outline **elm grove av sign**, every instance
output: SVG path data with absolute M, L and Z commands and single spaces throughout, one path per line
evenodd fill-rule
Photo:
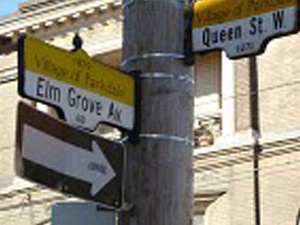
M 229 58 L 238 58 L 246 56 L 261 54 L 265 49 L 267 42 L 276 37 L 298 32 L 298 12 L 299 0 L 203 0 L 195 3 L 193 11 L 194 15 L 193 20 L 193 41 L 194 51 L 201 53 L 217 49 L 224 49 Z
M 107 123 L 128 130 L 132 130 L 134 126 L 134 104 L 135 82 L 132 76 L 123 73 L 93 60 L 82 50 L 71 53 L 30 37 L 23 37 L 19 39 L 19 58 L 18 62 L 19 74 L 19 92 L 21 96 L 25 97 L 51 105 L 58 109 L 62 117 L 71 125 L 91 131 L 95 129 L 99 122 Z

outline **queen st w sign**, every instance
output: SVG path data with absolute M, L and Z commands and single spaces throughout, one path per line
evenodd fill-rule
M 230 58 L 238 58 L 246 56 L 261 54 L 264 51 L 267 44 L 273 38 L 297 32 L 298 30 L 298 12 L 299 0 L 202 0 L 194 4 L 193 13 L 194 13 L 193 22 L 193 43 L 194 51 L 200 53 L 206 52 L 217 49 L 223 49 Z

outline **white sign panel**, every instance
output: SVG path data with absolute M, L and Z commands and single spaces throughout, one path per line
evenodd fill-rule
M 38 164 L 42 165 L 47 168 L 57 172 L 86 182 L 91 183 L 90 195 L 94 196 L 111 180 L 116 176 L 115 172 L 103 154 L 96 141 L 92 142 L 92 147 L 91 151 L 88 149 L 86 150 L 66 142 L 60 140 L 56 138 L 27 125 L 24 125 L 23 138 L 23 146 L 22 153 L 23 158 Z M 97 165 L 98 170 L 92 169 Z
M 55 225 L 85 225 L 83 224 L 90 225 L 116 225 L 116 213 L 113 211 L 104 210 L 95 203 L 85 202 L 62 202 L 56 203 L 52 206 L 52 224 Z
M 31 107 L 24 103 L 20 102 L 18 107 L 15 165 L 16 174 L 24 178 L 61 192 L 71 194 L 78 197 L 99 202 L 113 206 L 119 206 L 122 200 L 123 154 L 124 150 L 122 144 L 105 139 L 82 131 L 39 111 L 35 108 Z
M 19 39 L 18 52 L 19 92 L 21 96 L 53 106 L 59 110 L 60 116 L 65 119 L 68 123 L 74 126 L 91 131 L 95 130 L 99 123 L 107 123 L 114 126 L 128 130 L 133 130 L 135 125 L 135 86 L 136 82 L 132 76 L 107 66 L 90 58 L 82 49 L 75 52 L 69 52 L 30 37 L 22 37 Z
M 37 100 L 59 107 L 64 113 L 66 121 L 70 124 L 78 127 L 94 129 L 98 124 L 94 122 L 105 122 L 117 125 L 118 126 L 127 128 L 131 128 L 134 114 L 134 108 L 119 101 L 116 101 L 89 91 L 74 86 L 42 75 L 33 74 L 29 71 L 25 71 L 26 78 L 24 84 L 24 89 L 26 94 Z
M 272 38 L 293 32 L 297 30 L 297 18 L 298 6 L 290 6 L 278 10 L 270 11 L 260 14 L 246 17 L 241 19 L 231 20 L 232 15 L 224 13 L 224 17 L 228 17 L 223 23 L 216 23 L 217 20 L 213 18 L 214 13 L 208 14 L 207 12 L 205 18 L 196 15 L 194 21 L 198 21 L 198 27 L 194 25 L 193 34 L 193 41 L 194 51 L 199 53 L 206 52 L 217 49 L 223 49 L 227 54 L 229 58 L 237 58 L 251 55 L 255 55 L 263 52 L 267 43 Z M 199 26 L 205 19 L 207 20 L 211 19 L 214 23 L 209 25 Z M 227 13 L 231 11 L 223 11 Z

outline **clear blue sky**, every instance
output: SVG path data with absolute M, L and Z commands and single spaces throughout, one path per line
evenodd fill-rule
M 0 16 L 2 16 L 8 14 L 13 11 L 17 10 L 18 6 L 19 1 L 20 2 L 23 2 L 27 0 L 0 0 Z

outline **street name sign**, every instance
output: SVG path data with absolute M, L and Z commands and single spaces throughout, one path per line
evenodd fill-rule
M 274 38 L 299 31 L 298 22 L 298 16 L 299 0 L 203 0 L 198 2 L 194 3 L 193 10 L 193 44 L 194 52 L 202 53 L 217 49 L 223 49 L 229 58 L 238 58 L 262 53 L 265 49 L 268 42 Z
M 116 225 L 116 212 L 103 209 L 97 203 L 87 202 L 60 202 L 52 204 L 52 225 L 82 225 L 86 224 L 87 225 Z
M 75 196 L 113 206 L 119 205 L 121 200 L 123 156 L 123 146 L 119 143 L 113 142 L 97 136 L 75 129 L 71 126 L 63 122 L 53 118 L 24 103 L 20 102 L 18 106 L 17 131 L 16 140 L 16 161 L 15 166 L 17 175 L 61 192 L 73 194 Z
M 18 90 L 21 96 L 50 105 L 59 110 L 60 114 L 68 123 L 77 127 L 91 131 L 95 129 L 100 122 L 105 123 L 128 130 L 133 130 L 135 121 L 135 80 L 131 75 L 125 74 L 93 60 L 82 50 L 71 52 L 55 47 L 44 42 L 30 37 L 20 37 L 18 45 L 18 62 L 19 84 Z

